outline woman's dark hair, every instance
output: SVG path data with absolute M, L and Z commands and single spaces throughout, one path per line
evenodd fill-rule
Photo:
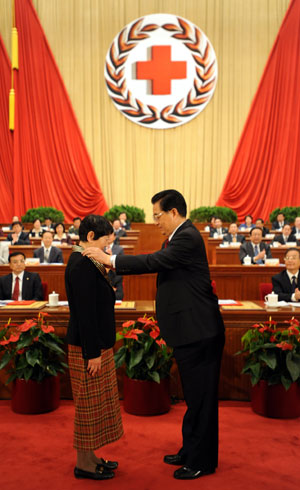
M 183 196 L 178 191 L 171 189 L 162 191 L 154 195 L 151 200 L 152 204 L 154 204 L 160 200 L 160 207 L 163 211 L 167 212 L 174 208 L 176 208 L 178 212 L 182 217 L 186 217 L 187 212 L 187 208 L 185 200 Z
M 54 228 L 56 234 L 57 230 L 56 232 L 58 226 L 61 225 L 62 225 L 63 229 L 63 232 L 65 232 L 65 225 L 62 223 L 60 222 L 56 224 Z
M 245 218 L 245 222 L 247 217 L 248 219 L 248 216 L 251 220 L 252 222 L 253 220 L 253 219 L 252 215 L 246 215 Z
M 81 222 L 79 229 L 79 236 L 80 240 L 86 242 L 87 240 L 87 235 L 90 231 L 94 231 L 94 241 L 103 236 L 113 234 L 113 228 L 109 221 L 104 217 L 99 215 L 91 214 L 85 217 Z

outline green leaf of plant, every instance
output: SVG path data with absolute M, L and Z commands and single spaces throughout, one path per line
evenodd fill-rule
M 147 366 L 149 370 L 151 370 L 155 362 L 156 357 L 156 353 L 154 351 L 152 355 L 145 358 L 145 361 Z
M 277 363 L 277 359 L 276 355 L 274 351 L 265 351 L 267 352 L 263 352 L 258 355 L 258 358 L 266 363 L 270 368 L 274 370 L 276 367 Z
M 144 354 L 144 350 L 142 346 L 139 350 L 135 351 L 131 351 L 131 355 L 129 363 L 129 370 L 131 369 L 138 364 L 139 364 L 142 359 Z
M 286 361 L 287 368 L 289 372 L 293 382 L 300 378 L 300 360 L 296 358 L 297 359 L 293 358 L 293 356 L 291 352 L 290 352 L 287 354 Z
M 2 358 L 0 362 L 0 369 L 4 368 L 9 362 L 13 357 L 14 356 L 10 351 L 6 351 Z
M 286 377 L 282 375 L 281 377 L 281 381 L 286 390 L 287 391 L 290 387 L 292 383 L 292 381 L 287 378 Z
M 29 367 L 25 369 L 24 372 L 24 378 L 27 382 L 31 377 L 33 372 L 33 368 L 31 367 Z
M 149 377 L 154 381 L 158 383 L 160 383 L 160 377 L 157 371 L 152 371 L 154 372 L 148 372 Z
M 34 366 L 35 366 L 36 363 L 38 363 L 38 359 L 40 352 L 38 349 L 34 349 L 32 350 L 28 350 L 26 353 L 26 359 L 29 365 Z

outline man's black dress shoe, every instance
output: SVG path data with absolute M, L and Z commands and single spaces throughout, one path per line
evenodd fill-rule
M 203 476 L 211 474 L 215 472 L 214 468 L 207 470 L 194 470 L 186 466 L 182 466 L 181 468 L 177 469 L 174 473 L 174 478 L 183 480 L 190 479 L 196 479 Z
M 102 465 L 98 464 L 96 467 L 96 471 L 92 472 L 86 471 L 76 467 L 74 469 L 74 476 L 77 478 L 87 479 L 98 480 L 105 480 L 113 478 L 115 476 L 113 472 L 109 470 L 108 470 Z
M 185 462 L 182 456 L 178 454 L 174 454 L 176 455 L 165 455 L 164 458 L 164 462 L 168 464 L 174 465 L 178 465 L 179 466 L 184 464 Z
M 110 470 L 114 470 L 118 468 L 118 462 L 116 461 L 112 461 L 106 460 L 102 458 L 101 457 L 101 461 L 100 465 L 104 467 L 106 469 Z

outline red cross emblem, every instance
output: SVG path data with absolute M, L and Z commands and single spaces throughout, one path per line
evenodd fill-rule
M 187 75 L 187 65 L 186 61 L 171 61 L 171 46 L 167 45 L 161 46 L 152 46 L 151 52 L 152 56 L 152 59 L 148 61 L 140 61 L 136 63 L 136 79 L 149 80 L 152 82 L 152 95 L 164 95 L 171 94 L 171 81 L 174 79 L 185 79 Z

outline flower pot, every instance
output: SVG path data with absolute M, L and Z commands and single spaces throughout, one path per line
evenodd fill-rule
M 165 413 L 169 411 L 171 403 L 170 396 L 170 382 L 169 378 L 162 379 L 159 384 L 153 381 L 131 379 L 124 375 L 124 408 L 126 412 L 136 415 L 156 415 Z
M 31 380 L 26 381 L 22 379 L 17 379 L 14 381 L 11 401 L 11 407 L 14 412 L 25 414 L 35 414 L 42 413 L 54 410 L 59 407 L 60 401 L 59 376 L 51 376 L 44 378 L 41 383 Z
M 254 412 L 267 417 L 278 418 L 295 418 L 300 416 L 300 387 L 297 382 L 293 383 L 287 391 L 285 389 L 282 384 L 273 385 L 269 386 L 266 381 L 261 380 L 261 381 L 251 388 L 251 405 Z

